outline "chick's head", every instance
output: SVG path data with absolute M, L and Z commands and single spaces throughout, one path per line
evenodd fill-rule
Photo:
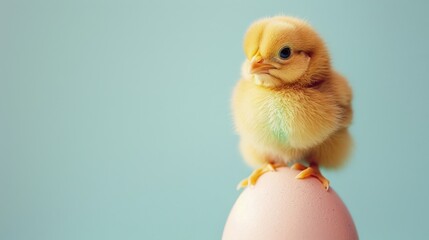
M 273 88 L 279 87 L 290 84 L 310 85 L 324 79 L 330 71 L 329 55 L 322 40 L 309 24 L 299 19 L 291 17 L 279 16 L 260 20 L 252 24 L 249 28 L 244 39 L 244 51 L 247 58 L 243 66 L 243 74 L 252 78 L 256 84 L 266 87 Z

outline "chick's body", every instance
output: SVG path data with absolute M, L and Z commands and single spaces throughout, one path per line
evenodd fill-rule
M 346 79 L 332 69 L 330 65 L 329 56 L 323 42 L 314 30 L 306 23 L 298 19 L 289 17 L 275 17 L 259 20 L 251 26 L 245 36 L 244 48 L 247 58 L 242 67 L 242 76 L 234 90 L 232 105 L 236 129 L 241 138 L 240 149 L 245 159 L 251 166 L 258 167 L 267 163 L 287 163 L 305 160 L 310 163 L 328 167 L 336 167 L 341 165 L 347 157 L 352 141 L 347 128 L 350 124 L 352 117 L 351 99 L 352 93 Z

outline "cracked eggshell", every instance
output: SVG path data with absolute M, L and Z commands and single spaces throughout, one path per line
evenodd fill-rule
M 247 187 L 238 198 L 231 211 L 225 226 L 222 239 L 227 240 L 283 240 L 287 239 L 298 240 L 314 239 L 325 240 L 353 240 L 359 238 L 352 218 L 345 205 L 332 188 L 328 191 L 324 190 L 320 182 L 314 178 L 300 180 L 295 178 L 299 171 L 286 168 L 281 168 L 274 172 L 266 173 L 259 178 L 255 186 Z

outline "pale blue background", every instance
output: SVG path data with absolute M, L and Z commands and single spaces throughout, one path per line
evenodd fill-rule
M 361 239 L 425 239 L 429 231 L 428 141 L 429 33 L 428 1 L 226 1 L 46 1 L 0 0 L 0 239 L 64 240 L 75 239 L 220 239 L 227 215 L 239 193 L 234 189 L 237 182 L 251 172 L 242 161 L 237 149 L 238 138 L 233 132 L 229 103 L 232 89 L 239 76 L 239 68 L 244 56 L 242 52 L 242 37 L 248 25 L 255 19 L 280 13 L 293 15 L 308 19 L 326 40 L 332 54 L 334 66 L 349 78 L 355 94 L 354 106 L 356 113 L 352 131 L 356 141 L 356 151 L 349 164 L 339 172 L 325 171 L 333 186 L 343 198 L 355 220 Z

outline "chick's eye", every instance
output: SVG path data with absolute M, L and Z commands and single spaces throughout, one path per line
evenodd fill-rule
M 280 58 L 284 60 L 289 58 L 291 55 L 291 51 L 290 47 L 286 47 L 288 46 L 284 47 L 280 50 L 279 55 Z

